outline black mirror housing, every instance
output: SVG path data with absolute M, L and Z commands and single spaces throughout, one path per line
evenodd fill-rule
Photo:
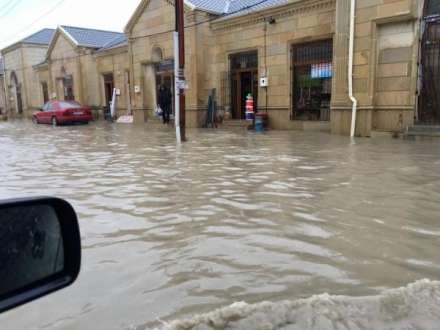
M 24 304 L 71 285 L 77 278 L 80 270 L 81 260 L 81 248 L 80 233 L 77 216 L 72 206 L 64 200 L 55 198 L 42 197 L 36 198 L 0 201 L 0 282 L 0 313 Z

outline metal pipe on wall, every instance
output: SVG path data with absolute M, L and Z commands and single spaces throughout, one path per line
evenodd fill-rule
M 181 138 L 180 121 L 180 91 L 178 83 L 179 71 L 179 37 L 177 31 L 173 33 L 174 45 L 174 72 L 175 70 L 174 77 L 175 82 L 174 87 L 174 91 L 175 113 L 175 118 L 176 138 L 178 145 L 182 142 Z
M 349 41 L 348 74 L 348 87 L 349 97 L 352 102 L 352 112 L 351 131 L 350 135 L 352 138 L 355 137 L 356 129 L 357 112 L 357 108 L 358 102 L 354 95 L 353 90 L 353 80 L 354 46 L 355 21 L 356 5 L 356 0 L 351 0 L 350 19 L 350 30 Z

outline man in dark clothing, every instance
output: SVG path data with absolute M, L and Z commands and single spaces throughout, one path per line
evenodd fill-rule
M 165 124 L 170 123 L 170 117 L 172 106 L 172 95 L 170 89 L 164 85 L 161 85 L 159 89 L 159 105 L 162 110 L 163 123 Z

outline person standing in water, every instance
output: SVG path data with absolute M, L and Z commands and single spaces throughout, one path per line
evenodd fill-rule
M 166 124 L 170 123 L 170 119 L 172 100 L 172 96 L 171 92 L 169 88 L 162 84 L 159 89 L 159 105 L 162 110 L 163 123 Z

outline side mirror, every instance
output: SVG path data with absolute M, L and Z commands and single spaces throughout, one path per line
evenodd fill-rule
M 72 206 L 64 200 L 53 198 L 35 198 L 18 200 L 0 201 L 0 313 L 21 305 L 71 285 L 77 278 L 80 270 L 81 252 L 80 233 L 76 214 Z

